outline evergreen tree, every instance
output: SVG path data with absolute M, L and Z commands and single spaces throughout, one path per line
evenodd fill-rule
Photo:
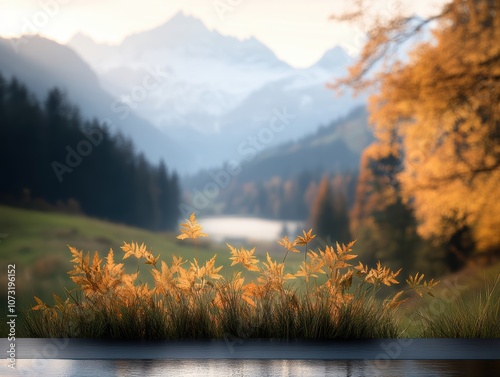
M 62 203 L 78 203 L 82 211 L 88 215 L 151 229 L 159 229 L 162 222 L 169 229 L 175 226 L 179 195 L 178 178 L 175 172 L 169 177 L 164 161 L 157 168 L 149 163 L 144 156 L 135 154 L 132 142 L 119 134 L 112 135 L 107 127 L 96 120 L 88 121 L 83 120 L 78 109 L 67 102 L 66 97 L 59 89 L 53 89 L 48 93 L 42 107 L 23 85 L 15 78 L 7 82 L 0 73 L 0 169 L 2 173 L 2 184 L 0 188 L 0 201 L 15 205 L 32 205 L 32 199 L 54 208 L 60 207 Z
M 175 205 L 180 202 L 178 184 L 178 178 L 175 172 L 170 176 L 163 160 L 161 159 L 158 170 L 158 187 L 159 191 L 158 200 L 158 205 L 160 212 L 160 217 L 159 230 L 174 230 L 177 226 L 177 216 L 178 210 Z
M 158 218 L 158 207 L 155 202 L 155 198 L 153 197 L 152 180 L 150 168 L 143 154 L 140 154 L 138 157 L 133 174 L 134 174 L 134 185 L 133 208 L 136 225 L 145 228 L 154 229 Z
M 174 170 L 170 176 L 169 183 L 169 199 L 167 208 L 166 217 L 167 221 L 165 225 L 167 230 L 173 230 L 178 228 L 179 210 L 179 204 L 181 200 L 181 193 L 178 173 Z
M 311 217 L 310 222 L 316 234 L 325 240 L 330 240 L 334 242 L 347 243 L 351 241 L 349 229 L 349 221 L 345 201 L 340 193 L 336 193 L 336 197 L 333 195 L 328 177 L 324 176 L 320 183 L 315 201 L 311 209 Z

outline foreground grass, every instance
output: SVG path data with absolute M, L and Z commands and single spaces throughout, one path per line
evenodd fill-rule
M 327 246 L 316 252 L 307 249 L 314 237 L 311 230 L 291 241 L 286 236 L 278 242 L 284 249 L 281 262 L 266 254 L 266 261 L 261 261 L 254 255 L 255 249 L 236 248 L 228 244 L 232 263 L 240 268 L 228 279 L 219 274 L 223 266 L 216 266 L 216 255 L 202 263 L 196 257 L 191 261 L 175 256 L 169 265 L 153 254 L 144 244 L 124 243 L 121 247 L 124 253 L 123 260 L 132 257 L 149 266 L 154 282 L 153 288 L 137 278 L 141 272 L 125 273 L 123 263 L 116 264 L 114 253 L 111 249 L 104 261 L 96 252 L 93 256 L 71 247 L 73 270 L 69 272 L 78 289 L 67 293 L 65 300 L 54 294 L 55 305 L 48 305 L 37 297 L 37 305 L 27 314 L 22 336 L 37 337 L 73 337 L 119 339 L 243 338 L 318 339 L 353 338 L 385 338 L 398 336 L 398 322 L 396 313 L 404 291 L 387 294 L 384 300 L 375 299 L 384 286 L 388 287 L 399 282 L 395 279 L 401 271 L 393 271 L 379 264 L 372 269 L 360 262 L 355 267 L 348 262 L 358 257 L 352 253 L 352 244 Z M 184 224 L 178 239 L 192 239 L 195 246 L 198 238 L 206 237 L 193 214 Z M 438 282 L 424 280 L 418 275 L 408 277 L 409 290 L 428 294 Z M 302 252 L 305 260 L 294 273 L 284 273 L 287 254 Z M 242 271 L 255 274 L 254 279 L 246 279 Z
M 422 337 L 429 338 L 500 338 L 499 328 L 500 324 L 500 313 L 499 309 L 500 297 L 500 262 L 486 267 L 472 264 L 459 272 L 442 277 L 442 281 L 433 291 L 433 296 L 425 296 L 421 298 L 416 294 L 403 305 L 399 314 L 400 320 L 400 333 L 402 337 L 418 338 Z
M 24 209 L 0 205 L 0 264 L 5 265 L 15 263 L 17 267 L 16 276 L 18 295 L 22 305 L 27 306 L 32 304 L 35 295 L 44 300 L 52 299 L 52 292 L 60 291 L 62 287 L 71 287 L 73 283 L 67 273 L 72 267 L 69 257 L 68 244 L 82 250 L 101 250 L 118 249 L 124 241 L 145 241 L 153 253 L 160 254 L 161 259 L 166 260 L 177 254 L 191 260 L 195 257 L 198 248 L 198 261 L 203 262 L 211 258 L 214 253 L 219 252 L 219 260 L 225 267 L 230 265 L 229 255 L 221 253 L 217 246 L 209 241 L 199 242 L 196 249 L 192 243 L 182 242 L 175 238 L 175 233 L 153 232 L 130 226 L 122 225 L 84 216 Z M 301 261 L 301 257 L 293 255 L 286 267 L 290 270 L 296 267 Z M 138 269 L 136 261 L 126 259 L 124 267 L 130 270 Z M 142 277 L 143 281 L 153 283 L 153 279 L 145 273 Z M 0 299 L 4 299 L 4 292 L 0 292 Z
M 348 262 L 355 258 L 350 245 L 327 246 L 317 252 L 308 251 L 308 244 L 315 237 L 310 232 L 292 241 L 285 238 L 280 241 L 281 254 L 274 254 L 261 261 L 253 250 L 228 246 L 230 250 L 220 251 L 222 265 L 217 267 L 211 251 L 194 244 L 179 245 L 172 235 L 157 234 L 80 217 L 1 208 L 0 212 L 11 216 L 8 241 L 0 245 L 1 256 L 13 256 L 5 248 L 12 250 L 21 243 L 20 237 L 12 237 L 22 224 L 30 241 L 81 245 L 90 242 L 93 249 L 111 247 L 107 241 L 105 247 L 101 244 L 105 238 L 114 245 L 122 243 L 124 263 L 115 263 L 112 250 L 104 260 L 96 254 L 92 256 L 71 248 L 74 259 L 61 271 L 65 274 L 72 266 L 71 279 L 78 287 L 66 293 L 64 298 L 54 295 L 54 304 L 48 305 L 46 296 L 39 298 L 34 310 L 26 305 L 18 325 L 18 337 L 62 337 L 120 339 L 261 338 L 306 339 L 425 337 L 499 337 L 500 267 L 490 268 L 480 285 L 470 277 L 461 281 L 467 289 L 461 289 L 449 300 L 448 288 L 426 281 L 418 274 L 408 279 L 409 287 L 397 292 L 382 289 L 395 284 L 398 273 L 381 266 L 369 268 L 361 263 L 354 267 Z M 178 238 L 190 238 L 194 241 L 203 236 L 201 227 L 193 217 Z M 154 248 L 136 244 L 123 244 L 120 239 L 145 239 L 158 242 Z M 78 229 L 74 243 L 67 239 L 68 229 Z M 404 302 L 404 297 L 409 291 L 420 300 Z M 57 238 L 44 237 L 50 233 L 67 235 Z M 72 286 L 65 281 L 52 291 L 61 291 L 61 286 Z M 54 250 L 68 250 L 60 244 Z M 171 265 L 160 261 L 172 258 Z M 60 257 L 67 260 L 68 251 Z
M 484 277 L 483 281 L 484 285 L 483 289 L 478 292 L 461 295 L 457 297 L 454 301 L 446 303 L 442 311 L 434 315 L 427 312 L 420 315 L 423 324 L 421 332 L 421 337 L 438 338 L 500 338 L 500 274 L 494 278 Z
M 103 307 L 96 307 L 90 312 L 84 309 L 70 312 L 62 311 L 53 316 L 36 313 L 28 315 L 21 337 L 64 337 L 110 339 L 235 339 L 262 338 L 295 339 L 377 338 L 392 338 L 398 336 L 396 321 L 389 312 L 376 303 L 364 302 L 353 302 L 339 308 L 333 313 L 326 300 L 313 305 L 303 298 L 298 300 L 289 297 L 275 298 L 262 301 L 254 310 L 248 310 L 242 302 L 220 308 L 212 307 L 209 297 L 201 297 L 195 302 L 166 300 L 161 307 L 139 302 L 126 306 L 117 306 L 112 313 Z
M 188 258 L 193 258 L 196 251 L 192 244 L 177 241 L 174 234 L 155 232 L 129 226 L 121 225 L 82 216 L 22 209 L 0 205 L 0 232 L 3 236 L 0 240 L 0 262 L 2 266 L 16 263 L 16 279 L 18 307 L 31 305 L 35 295 L 45 300 L 52 299 L 52 292 L 61 291 L 61 287 L 71 287 L 73 283 L 67 273 L 72 267 L 68 257 L 68 244 L 84 250 L 107 250 L 121 246 L 124 240 L 146 240 L 152 251 L 166 259 L 174 255 L 182 255 Z M 215 252 L 208 243 L 200 247 L 200 260 L 205 260 Z M 125 267 L 131 269 L 137 269 L 137 263 L 131 260 L 126 260 Z M 5 292 L 0 292 L 0 298 L 3 302 Z M 144 275 L 145 280 L 153 282 L 149 276 Z

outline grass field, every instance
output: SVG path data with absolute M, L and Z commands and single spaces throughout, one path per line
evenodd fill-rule
M 172 255 L 181 255 L 187 258 L 195 257 L 195 250 L 190 243 L 182 243 L 175 239 L 175 234 L 150 232 L 142 229 L 112 223 L 82 216 L 28 210 L 4 206 L 0 206 L 0 233 L 2 237 L 0 245 L 0 265 L 6 269 L 8 264 L 16 263 L 16 286 L 19 305 L 34 304 L 33 295 L 48 299 L 53 292 L 63 294 L 65 288 L 75 287 L 67 272 L 71 269 L 69 245 L 85 252 L 99 251 L 100 254 L 106 253 L 112 247 L 115 252 L 118 260 L 123 254 L 119 247 L 126 241 L 145 242 L 153 252 L 161 255 L 162 260 L 170 260 Z M 204 260 L 212 256 L 215 250 L 209 249 L 207 244 L 199 246 L 199 259 Z M 126 260 L 126 268 L 135 269 L 134 261 Z M 219 251 L 222 261 L 225 257 Z M 3 290 L 0 297 L 4 299 Z
M 87 252 L 97 251 L 102 255 L 112 248 L 118 261 L 124 254 L 120 248 L 125 242 L 145 243 L 155 255 L 160 254 L 160 260 L 170 262 L 173 254 L 190 260 L 197 255 L 192 242 L 176 240 L 177 233 L 153 232 L 138 228 L 116 224 L 83 216 L 21 209 L 0 205 L 0 266 L 6 269 L 8 264 L 16 263 L 16 275 L 17 303 L 22 306 L 34 304 L 34 295 L 49 301 L 53 293 L 64 294 L 64 288 L 76 287 L 67 273 L 71 268 L 71 256 L 68 245 Z M 208 237 L 198 242 L 198 259 L 203 262 L 217 253 L 217 263 L 224 266 L 224 271 L 231 272 L 228 247 L 224 245 L 214 245 Z M 284 253 L 276 243 L 275 245 L 260 245 L 255 252 L 257 256 L 264 257 L 267 250 L 273 254 Z M 302 260 L 302 255 L 288 255 L 285 271 L 295 269 Z M 126 270 L 134 271 L 138 263 L 129 259 L 124 261 Z M 0 293 L 1 302 L 5 300 L 3 289 Z M 147 274 L 143 273 L 142 278 L 148 278 Z
M 346 311 L 338 314 L 345 317 L 345 327 L 333 326 L 329 319 L 328 296 L 321 312 L 312 311 L 311 303 L 306 295 L 299 296 L 299 301 L 288 301 L 293 297 L 282 294 L 246 316 L 250 322 L 260 322 L 260 330 L 253 335 L 286 337 L 293 333 L 297 336 L 341 336 L 346 332 L 353 336 L 384 337 L 402 336 L 407 337 L 500 337 L 499 315 L 500 301 L 500 263 L 486 268 L 479 268 L 472 265 L 455 275 L 440 277 L 441 283 L 435 288 L 433 297 L 425 295 L 421 300 L 414 292 L 410 292 L 410 298 L 399 307 L 394 317 L 380 314 L 377 310 L 384 295 L 374 295 L 380 302 L 373 302 L 367 306 L 360 300 L 361 306 L 346 306 Z M 216 266 L 224 266 L 220 273 L 226 278 L 236 271 L 242 272 L 245 278 L 256 278 L 255 272 L 231 266 L 230 253 L 227 246 L 211 243 L 209 237 L 199 239 L 196 250 L 191 239 L 181 241 L 176 238 L 177 233 L 157 233 L 80 216 L 27 210 L 0 206 L 0 265 L 6 269 L 8 264 L 16 264 L 16 306 L 18 310 L 35 305 L 34 295 L 51 305 L 53 292 L 65 299 L 65 289 L 77 288 L 67 272 L 74 267 L 70 261 L 72 257 L 68 245 L 84 252 L 98 251 L 101 258 L 105 256 L 110 248 L 114 249 L 116 263 L 121 263 L 124 253 L 121 249 L 125 242 L 145 243 L 152 256 L 170 264 L 174 255 L 192 261 L 195 256 L 202 264 L 217 254 Z M 205 322 L 204 332 L 193 335 L 214 337 L 221 336 L 240 322 L 234 316 L 226 317 L 226 312 L 219 313 L 220 326 L 215 328 L 207 313 L 203 314 L 209 302 L 201 300 L 193 313 L 191 306 L 178 310 L 178 321 L 164 328 L 163 319 L 154 310 L 150 313 L 158 322 L 158 331 L 163 331 L 165 337 L 182 337 L 187 318 L 192 316 L 191 323 Z M 148 282 L 151 288 L 155 285 L 149 267 L 135 258 L 124 259 L 126 273 L 135 273 L 139 268 L 141 272 L 138 284 Z M 276 262 L 281 262 L 285 254 L 284 249 L 276 243 L 258 245 L 255 256 L 262 261 L 268 250 Z M 304 253 L 287 253 L 284 274 L 298 272 Z M 127 337 L 136 337 L 135 333 L 126 333 L 135 326 L 117 321 L 109 324 L 113 333 L 119 333 Z M 47 336 L 47 333 L 39 332 L 40 324 L 33 321 L 31 336 Z M 235 314 L 247 306 L 240 300 L 227 312 Z M 323 274 L 320 278 L 312 280 L 307 289 L 322 285 L 326 279 Z M 294 289 L 304 292 L 304 285 L 299 279 L 294 281 Z M 109 317 L 104 313 L 104 317 L 95 322 L 98 326 L 92 333 L 100 331 L 100 324 Z M 403 273 L 398 279 L 402 283 L 395 286 L 401 290 L 407 275 Z M 290 317 L 289 305 L 296 305 L 296 317 Z M 130 313 L 130 323 L 137 323 L 136 314 Z M 0 293 L 1 302 L 5 302 L 5 293 Z M 373 326 L 366 328 L 368 316 Z M 325 322 L 318 322 L 318 312 Z
M 413 295 L 401 308 L 402 327 L 400 326 L 404 337 L 466 337 L 470 338 L 489 337 L 500 337 L 500 262 L 486 267 L 482 267 L 472 264 L 457 273 L 439 277 L 440 282 L 433 293 L 434 297 L 427 296 L 420 299 L 417 295 Z

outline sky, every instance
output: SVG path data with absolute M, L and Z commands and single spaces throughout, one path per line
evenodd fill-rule
M 349 53 L 355 55 L 362 46 L 366 24 L 351 25 L 330 20 L 329 16 L 349 10 L 353 0 L 90 0 L 0 0 L 0 36 L 6 38 L 19 36 L 27 33 L 41 35 L 61 43 L 66 43 L 75 33 L 80 32 L 101 43 L 118 44 L 127 36 L 131 34 L 152 29 L 166 22 L 180 11 L 201 19 L 209 29 L 242 39 L 254 36 L 273 50 L 279 58 L 296 67 L 305 67 L 311 65 L 321 57 L 325 51 L 337 45 L 345 47 Z M 371 0 L 367 18 L 368 22 L 376 15 L 387 18 L 399 11 L 408 14 L 430 15 L 438 12 L 445 0 Z

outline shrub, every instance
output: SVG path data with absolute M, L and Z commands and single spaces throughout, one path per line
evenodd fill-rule
M 139 280 L 139 272 L 125 273 L 123 263 L 115 263 L 112 248 L 104 261 L 96 251 L 92 257 L 71 247 L 73 269 L 68 273 L 79 288 L 68 292 L 65 300 L 54 294 L 55 305 L 50 306 L 35 297 L 37 303 L 27 315 L 26 330 L 29 337 L 70 337 L 128 339 L 237 338 L 321 339 L 348 338 L 385 338 L 398 336 L 398 323 L 396 313 L 405 292 L 411 289 L 429 293 L 438 282 L 423 280 L 423 274 L 408 278 L 409 289 L 389 294 L 382 300 L 377 299 L 377 294 L 383 287 L 398 284 L 397 278 L 401 271 L 393 271 L 379 263 L 373 269 L 359 262 L 355 267 L 351 263 L 357 256 L 352 253 L 354 243 L 329 245 L 314 251 L 307 248 L 315 236 L 310 230 L 292 241 L 285 237 L 278 242 L 286 250 L 282 262 L 274 261 L 268 253 L 265 261 L 261 261 L 254 255 L 255 249 L 237 248 L 227 243 L 232 259 L 231 265 L 241 269 L 228 278 L 220 274 L 222 266 L 216 266 L 216 255 L 201 265 L 195 257 L 191 262 L 174 255 L 170 265 L 154 256 L 144 244 L 126 243 L 120 248 L 125 252 L 123 259 L 134 257 L 150 266 L 154 282 L 153 288 Z M 194 239 L 205 236 L 193 213 L 183 225 L 179 239 Z M 298 253 L 303 246 L 305 257 L 296 273 L 283 273 L 288 252 Z M 242 268 L 256 275 L 247 281 L 242 275 Z

